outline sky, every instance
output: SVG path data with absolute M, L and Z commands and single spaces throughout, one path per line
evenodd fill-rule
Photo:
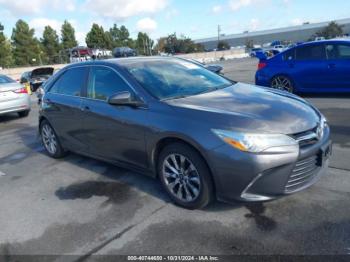
M 154 39 L 176 32 L 178 36 L 182 34 L 193 39 L 217 36 L 217 28 L 219 24 L 223 34 L 241 33 L 245 31 L 253 31 L 299 25 L 305 22 L 316 22 L 329 21 L 344 18 L 349 18 L 350 1 L 340 0 L 238 0 L 102 0 L 0 0 L 0 21 L 5 27 L 5 34 L 10 38 L 14 25 L 18 19 L 23 19 L 34 29 L 38 38 L 42 36 L 43 29 L 46 25 L 50 25 L 59 33 L 61 25 L 65 19 L 72 23 L 76 31 L 76 36 L 80 44 L 85 44 L 85 35 L 94 23 L 101 24 L 106 31 L 115 23 L 119 26 L 123 24 L 129 29 L 132 37 L 136 37 L 139 31 L 148 33 Z

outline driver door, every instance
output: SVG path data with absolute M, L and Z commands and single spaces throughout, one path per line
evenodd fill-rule
M 127 91 L 134 93 L 130 87 L 121 77 L 117 71 L 109 67 L 103 66 L 91 66 L 90 69 L 86 93 L 86 98 L 83 98 L 82 109 L 85 113 L 83 124 L 84 131 L 90 154 L 113 162 L 117 161 L 135 165 L 143 168 L 147 166 L 147 160 L 144 133 L 145 135 L 144 122 L 146 121 L 148 112 L 146 108 L 138 108 L 127 106 L 119 106 L 108 104 L 107 99 L 118 92 Z

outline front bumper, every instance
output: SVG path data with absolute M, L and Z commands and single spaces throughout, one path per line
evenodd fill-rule
M 252 154 L 239 151 L 226 144 L 210 152 L 209 156 L 214 178 L 216 189 L 217 199 L 226 202 L 231 202 L 236 200 L 245 201 L 267 201 L 297 192 L 309 187 L 327 172 L 329 162 L 328 158 L 331 152 L 330 132 L 328 126 L 325 130 L 323 138 L 315 144 L 300 148 L 298 152 L 288 152 L 281 154 Z

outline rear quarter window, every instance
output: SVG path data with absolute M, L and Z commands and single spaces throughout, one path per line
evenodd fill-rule
M 323 45 L 310 45 L 298 47 L 296 50 L 296 59 L 299 60 L 326 60 L 326 52 L 325 45 L 321 44 Z

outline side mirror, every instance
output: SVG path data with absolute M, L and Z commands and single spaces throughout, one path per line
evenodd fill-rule
M 137 107 L 143 106 L 144 104 L 142 101 L 136 98 L 128 91 L 122 91 L 124 92 L 120 92 L 113 95 L 108 98 L 107 102 L 112 105 L 126 106 Z

